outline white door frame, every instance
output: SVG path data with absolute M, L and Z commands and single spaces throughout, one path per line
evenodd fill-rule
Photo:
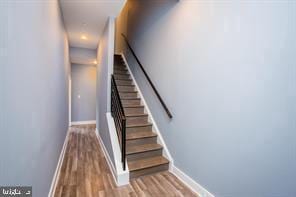
M 69 99 L 68 97 L 69 101 L 69 113 L 68 111 L 69 115 L 69 126 L 71 126 L 72 119 L 71 116 L 71 107 L 72 107 L 71 103 L 72 91 L 72 87 L 71 76 L 69 76 L 69 90 L 68 94 L 70 95 L 68 95 Z

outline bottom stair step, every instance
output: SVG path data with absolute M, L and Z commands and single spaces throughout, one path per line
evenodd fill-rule
M 134 178 L 145 175 L 162 171 L 168 170 L 169 166 L 169 160 L 162 156 L 157 156 L 155 157 L 147 158 L 138 160 L 130 161 L 128 161 L 128 165 L 130 172 L 130 178 Z

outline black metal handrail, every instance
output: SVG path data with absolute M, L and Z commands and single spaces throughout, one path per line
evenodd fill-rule
M 135 58 L 137 62 L 144 74 L 152 88 L 153 89 L 161 104 L 165 110 L 169 118 L 172 118 L 173 117 L 171 113 L 165 103 L 160 95 L 157 90 L 155 86 L 148 75 L 140 61 L 136 55 L 134 51 L 128 41 L 127 37 L 123 34 L 121 34 L 123 37 L 128 47 Z
M 121 101 L 119 94 L 119 92 L 117 88 L 114 76 L 112 74 L 111 83 L 111 113 L 115 123 L 115 125 L 117 132 L 118 137 L 121 148 L 121 159 L 123 167 L 123 170 L 125 170 L 126 166 L 126 161 L 125 163 L 126 157 L 126 118 Z

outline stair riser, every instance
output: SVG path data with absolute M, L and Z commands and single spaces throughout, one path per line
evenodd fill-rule
M 114 56 L 114 60 L 117 61 L 121 61 L 122 60 L 122 56 L 119 54 L 115 54 Z
M 130 76 L 128 75 L 114 75 L 114 78 L 117 80 L 119 80 L 124 79 L 122 80 L 130 79 Z
M 129 73 L 125 74 L 115 74 L 115 76 L 125 76 L 130 77 Z M 117 71 L 116 70 L 116 72 L 117 72 Z
M 135 114 L 143 114 L 144 112 L 144 107 L 129 108 L 125 108 L 124 106 L 124 111 L 126 115 Z
M 125 99 L 121 100 L 123 105 L 123 106 L 134 105 L 140 105 L 141 104 L 141 100 L 140 99 L 128 100 L 123 100 Z
M 138 159 L 142 159 L 156 156 L 161 156 L 162 154 L 162 149 L 157 149 L 159 150 L 155 150 L 139 153 L 138 153 L 127 155 L 127 160 L 129 161 L 133 161 Z
M 137 98 L 137 93 L 118 93 L 120 94 L 120 98 L 122 99 L 129 98 Z
M 120 66 L 124 64 L 124 63 L 121 57 L 116 59 L 115 59 L 114 63 L 116 63 L 114 65 Z
M 127 70 L 114 70 L 114 74 L 129 74 Z
M 149 125 L 150 126 L 135 127 L 130 127 L 126 128 L 126 132 L 131 132 L 136 131 L 134 132 L 148 131 L 152 131 L 152 124 L 151 126 Z
M 117 68 L 119 69 L 114 69 L 113 74 L 118 73 L 116 72 L 121 72 L 125 74 L 129 74 L 127 69 L 123 68 Z
M 118 90 L 121 91 L 135 91 L 135 87 L 133 86 L 117 86 Z
M 119 66 L 123 65 L 124 62 L 123 62 L 121 58 L 118 58 L 114 60 L 114 65 Z
M 130 173 L 130 178 L 135 178 L 141 176 L 150 174 L 159 172 L 168 170 L 169 168 L 169 164 L 163 164 L 155 167 L 143 169 L 142 170 L 132 171 Z
M 157 136 L 153 137 L 145 138 L 141 138 L 133 140 L 127 140 L 126 142 L 126 146 L 141 145 L 145 144 L 149 144 L 150 142 L 150 144 L 157 143 Z
M 133 81 L 131 80 L 114 80 L 116 81 L 116 85 L 120 86 L 121 85 L 133 85 Z
M 132 83 L 133 85 L 132 80 L 116 80 L 116 85 L 120 86 L 121 85 L 132 85 Z
M 139 116 L 137 117 L 126 117 L 127 119 L 127 124 L 143 124 L 148 123 L 148 116 Z
M 127 70 L 126 66 L 119 65 L 115 65 L 114 68 L 114 70 Z

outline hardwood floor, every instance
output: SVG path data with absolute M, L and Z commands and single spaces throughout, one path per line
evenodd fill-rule
M 54 197 L 95 197 L 108 196 L 122 197 L 129 196 L 133 197 L 138 196 L 156 197 L 173 196 L 197 196 L 190 190 L 172 174 L 167 171 L 137 178 L 131 180 L 129 185 L 120 187 L 117 187 L 114 181 L 103 153 L 98 140 L 95 134 L 95 125 L 87 125 L 85 126 L 75 126 L 70 128 L 69 141 L 66 149 L 65 156 L 61 169 L 60 175 Z

